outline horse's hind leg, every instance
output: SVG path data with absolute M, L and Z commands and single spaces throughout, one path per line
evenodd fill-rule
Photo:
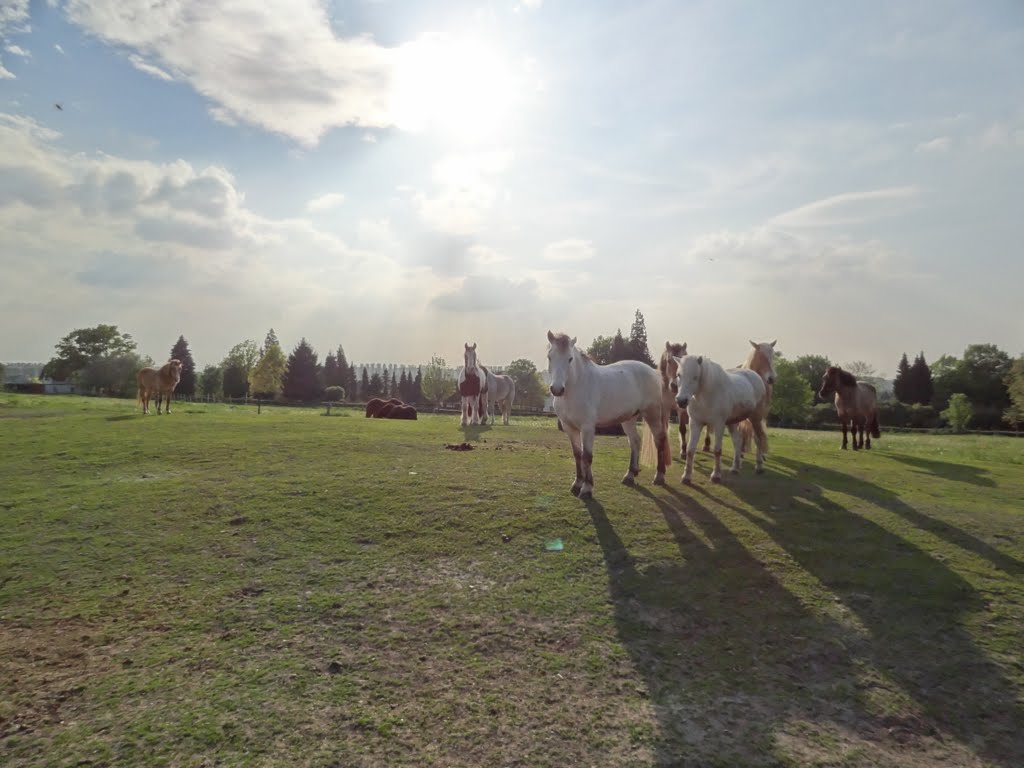
M 852 447 L 855 451 L 861 448 L 863 441 L 863 427 L 860 428 L 861 435 L 860 439 L 860 443 L 858 443 L 858 425 L 856 420 L 851 421 L 851 427 Z
M 679 459 L 685 461 L 686 458 L 687 438 L 687 425 L 689 420 L 688 413 L 685 409 L 678 409 L 679 427 L 680 448 Z
M 870 450 L 871 448 L 871 431 L 870 422 L 866 419 L 866 424 L 864 429 L 865 433 L 865 443 L 864 445 L 865 449 Z
M 706 431 L 705 435 L 705 439 L 703 449 L 704 452 L 711 452 L 711 425 L 708 425 Z M 719 448 L 721 444 L 719 441 Z
M 158 390 L 156 394 L 157 402 L 157 414 L 161 416 L 162 396 L 163 398 L 162 392 Z
M 841 422 L 843 438 L 841 448 L 846 451 L 848 447 L 847 433 L 848 427 L 848 422 L 844 418 Z
M 738 474 L 741 468 L 742 460 L 743 435 L 738 425 L 730 425 L 728 428 L 732 439 L 734 450 L 734 456 L 732 464 L 730 468 L 730 473 L 734 474 Z
M 640 473 L 639 455 L 640 451 L 640 438 L 635 421 L 628 419 L 622 423 L 622 427 L 628 439 L 630 450 L 630 459 L 629 466 L 626 473 L 621 480 L 623 484 L 631 486 L 635 485 L 635 476 Z
M 754 438 L 756 449 L 756 460 L 755 471 L 758 475 L 764 472 L 764 468 L 765 446 L 767 442 L 767 435 L 764 426 L 764 422 L 759 418 L 751 419 L 751 423 L 754 433 Z

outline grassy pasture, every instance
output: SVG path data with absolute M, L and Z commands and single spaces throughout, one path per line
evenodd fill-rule
M 710 460 L 702 456 L 694 488 L 680 486 L 681 464 L 672 465 L 667 488 L 653 488 L 646 469 L 636 490 L 618 484 L 629 456 L 623 438 L 596 438 L 595 499 L 585 504 L 568 494 L 573 465 L 567 440 L 550 419 L 515 419 L 511 427 L 459 429 L 456 415 L 405 422 L 366 420 L 357 413 L 179 404 L 171 416 L 139 416 L 129 401 L 0 395 L 0 763 L 6 766 L 805 766 L 1024 766 L 1024 440 L 884 434 L 872 452 L 841 452 L 838 433 L 772 431 L 767 473 L 709 485 Z M 442 446 L 466 439 L 477 450 L 453 453 Z M 544 540 L 562 538 L 564 552 L 545 552 Z

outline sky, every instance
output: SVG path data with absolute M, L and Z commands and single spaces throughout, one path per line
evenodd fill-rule
M 838 363 L 862 360 L 891 377 L 902 352 L 960 355 L 969 343 L 995 343 L 1013 355 L 1024 353 L 1024 257 L 1024 5 L 1019 0 L 818 2 L 463 0 L 0 0 L 0 360 L 47 360 L 59 338 L 73 329 L 111 322 L 135 337 L 141 352 L 161 361 L 183 333 L 199 366 L 219 362 L 235 343 L 275 330 L 287 352 L 304 336 L 323 355 L 342 344 L 350 361 L 420 363 L 435 355 L 460 364 L 464 342 L 476 342 L 481 362 L 499 366 L 519 357 L 544 362 L 547 329 L 576 335 L 580 345 L 630 326 L 639 307 L 656 357 L 668 339 L 730 365 L 744 359 L 749 342 L 776 339 L 784 355 L 825 354 Z

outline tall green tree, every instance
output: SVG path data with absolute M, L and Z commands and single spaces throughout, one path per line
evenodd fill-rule
M 286 360 L 275 333 L 272 327 L 266 337 L 259 360 L 254 367 L 250 377 L 250 389 L 254 397 L 262 399 L 274 399 L 281 393 L 287 364 Z
M 443 357 L 433 356 L 422 376 L 422 396 L 430 403 L 439 404 L 454 390 L 454 381 L 448 371 L 446 362 Z
M 422 368 L 418 366 L 416 375 L 414 379 L 411 394 L 411 402 L 415 403 L 419 403 L 423 401 L 423 393 L 422 389 L 423 375 Z
M 248 396 L 249 386 L 249 378 L 241 362 L 236 359 L 225 364 L 223 368 L 223 374 L 222 381 L 223 393 L 226 398 L 242 398 Z
M 653 368 L 655 364 L 650 354 L 648 346 L 648 339 L 644 317 L 639 309 L 636 309 L 633 323 L 631 327 L 628 343 L 630 351 L 630 359 L 638 360 L 647 364 Z
M 386 397 L 386 392 L 382 376 L 379 372 L 375 372 L 370 378 L 366 393 L 368 398 L 381 397 Z
M 940 357 L 933 362 L 930 367 L 933 384 L 933 405 L 940 411 L 946 407 L 952 394 L 965 392 L 968 387 L 966 368 L 962 359 L 947 354 Z
M 261 356 L 261 350 L 254 340 L 246 340 L 234 346 L 229 352 L 223 363 L 226 370 L 228 365 L 235 364 L 243 371 L 246 381 L 250 380 L 253 371 Z
M 961 433 L 965 431 L 969 425 L 973 414 L 973 407 L 964 393 L 954 393 L 950 398 L 948 407 L 939 414 L 947 422 L 954 432 Z
M 597 363 L 601 365 L 605 365 L 611 362 L 612 347 L 613 337 L 601 336 L 597 336 L 586 350 L 588 355 Z
M 823 402 L 817 396 L 824 376 L 827 370 L 832 364 L 827 356 L 815 354 L 807 354 L 795 358 L 792 362 L 796 370 L 813 393 L 813 403 Z M 775 351 L 775 360 L 780 359 L 780 352 Z
M 1012 360 L 1009 355 L 993 344 L 971 344 L 965 350 L 963 358 L 967 388 L 963 391 L 974 405 L 991 406 L 1003 409 L 1009 406 L 1010 400 L 1005 381 L 1012 366 Z
M 1024 354 L 1013 361 L 1005 381 L 1011 405 L 1004 410 L 1003 420 L 1012 427 L 1019 429 L 1024 423 Z
M 323 369 L 325 386 L 339 386 L 344 388 L 347 370 L 343 372 L 334 352 L 329 352 L 324 360 Z
M 911 396 L 911 402 L 926 405 L 932 402 L 934 391 L 932 376 L 922 350 L 916 358 L 910 369 L 909 377 Z
M 363 367 L 362 370 L 359 387 L 359 398 L 367 400 L 372 398 L 368 394 L 370 387 L 370 380 L 367 367 Z
M 223 375 L 223 370 L 220 366 L 212 365 L 205 366 L 198 379 L 198 384 L 201 394 L 205 397 L 216 397 L 220 395 L 222 391 Z
M 617 329 L 615 336 L 613 337 L 611 347 L 609 351 L 610 362 L 617 362 L 623 360 L 631 359 L 632 351 L 628 343 L 621 333 L 621 329 Z
M 318 380 L 318 356 L 304 337 L 292 352 L 287 361 L 286 370 L 282 380 L 282 395 L 289 400 L 306 401 L 316 400 L 323 393 Z
M 915 395 L 910 363 L 905 352 L 904 352 L 899 362 L 893 385 L 894 395 L 901 402 L 910 404 L 914 402 Z
M 105 354 L 92 357 L 77 376 L 79 386 L 84 390 L 112 397 L 135 397 L 137 390 L 137 373 L 142 368 L 153 365 L 153 361 L 148 357 L 141 356 L 134 351 Z
M 406 371 L 403 369 L 398 382 L 398 389 L 399 393 L 398 397 L 404 402 L 410 402 L 410 381 Z
M 42 371 L 42 377 L 60 381 L 73 379 L 93 358 L 104 356 L 119 356 L 134 352 L 136 348 L 136 343 L 129 334 L 121 334 L 115 325 L 100 324 L 94 327 L 74 330 L 61 339 L 55 346 L 57 355 L 46 363 Z
M 798 425 L 806 422 L 814 399 L 814 392 L 796 363 L 783 359 L 775 359 L 774 364 L 776 375 L 769 412 L 784 425 Z
M 532 361 L 520 358 L 512 361 L 504 372 L 516 382 L 515 404 L 537 408 L 543 407 L 545 399 L 546 388 L 540 373 Z
M 180 379 L 174 393 L 193 397 L 196 389 L 196 376 L 195 372 L 196 366 L 187 342 L 182 334 L 170 350 L 170 359 L 177 359 L 182 362 Z

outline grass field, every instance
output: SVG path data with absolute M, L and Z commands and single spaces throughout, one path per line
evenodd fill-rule
M 838 433 L 772 431 L 767 474 L 742 473 L 713 488 L 704 456 L 693 488 L 680 486 L 681 464 L 672 465 L 667 488 L 652 488 L 648 469 L 635 490 L 618 484 L 629 456 L 623 438 L 597 438 L 594 501 L 584 503 L 569 495 L 573 464 L 567 440 L 550 419 L 516 419 L 511 427 L 459 429 L 456 415 L 402 422 L 367 420 L 355 411 L 325 417 L 321 411 L 179 404 L 172 416 L 139 416 L 128 401 L 0 395 L 0 762 L 5 766 L 764 766 L 1024 766 L 1024 441 L 1005 438 L 885 435 L 871 452 L 840 452 Z M 466 439 L 477 449 L 456 453 L 442 447 Z M 546 552 L 544 542 L 561 537 L 564 551 Z

